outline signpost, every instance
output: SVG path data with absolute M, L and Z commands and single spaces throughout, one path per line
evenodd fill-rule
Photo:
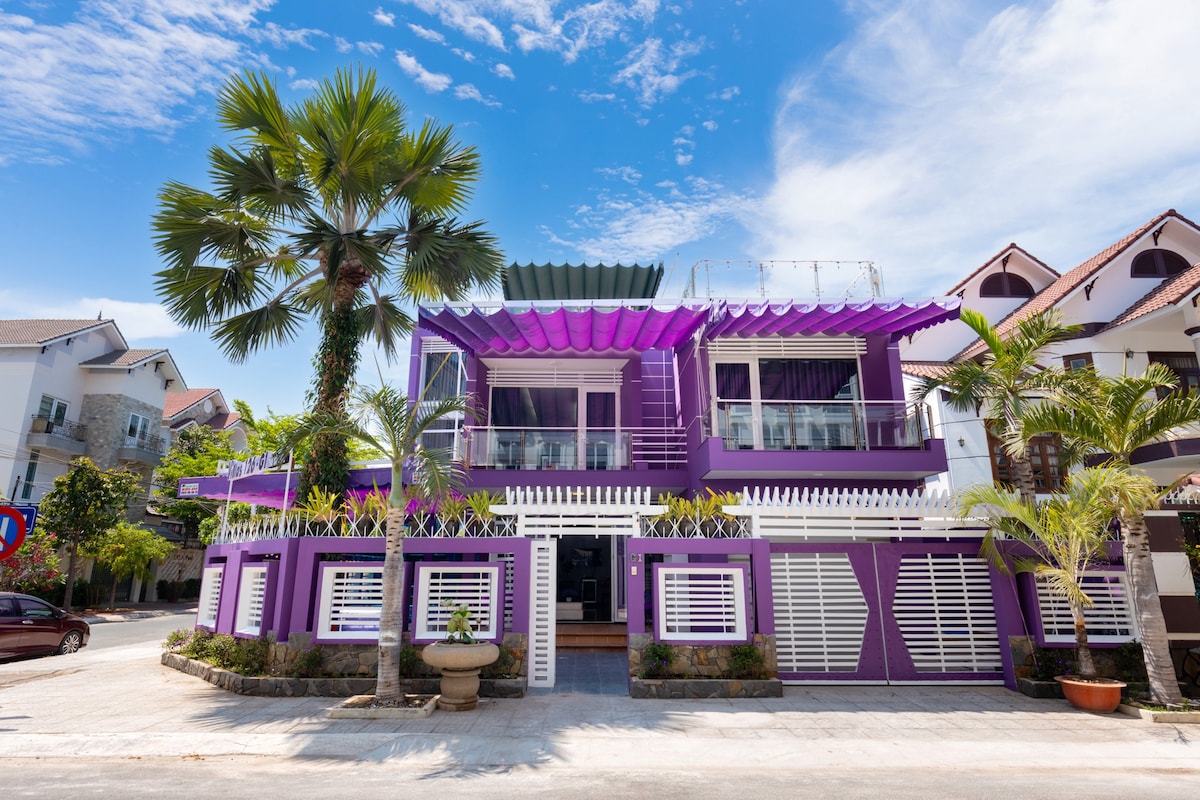
M 36 506 L 0 506 L 0 562 L 9 559 L 17 552 L 23 543 L 28 533 L 32 531 L 36 521 L 37 511 Z

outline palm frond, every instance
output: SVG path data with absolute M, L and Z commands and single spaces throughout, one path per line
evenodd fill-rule
M 222 320 L 213 326 L 213 337 L 230 361 L 241 363 L 251 352 L 288 343 L 295 339 L 301 329 L 304 317 L 300 309 L 284 302 L 274 302 Z

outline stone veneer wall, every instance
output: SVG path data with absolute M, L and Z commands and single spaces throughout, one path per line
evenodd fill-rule
M 377 673 L 378 649 L 376 645 L 350 644 L 339 645 L 321 644 L 323 674 L 336 676 L 375 677 Z M 286 643 L 279 643 L 273 640 L 273 633 L 268 636 L 267 672 L 272 675 L 289 675 L 300 652 L 311 646 L 312 634 L 304 632 L 293 632 Z M 507 633 L 501 643 L 502 654 L 498 665 L 502 665 L 507 659 L 512 661 L 503 672 L 522 678 L 527 677 L 527 636 L 522 633 Z M 403 677 L 420 678 L 436 678 L 439 672 L 418 659 L 413 670 L 414 674 Z M 489 677 L 489 668 L 485 667 L 481 672 L 482 677 Z M 419 653 L 424 645 L 417 645 L 413 648 Z
M 1015 678 L 1020 679 L 1030 679 L 1035 672 L 1034 653 L 1035 643 L 1032 637 L 1022 636 L 1013 636 L 1008 638 L 1013 659 Z M 1117 678 L 1119 670 L 1117 665 L 1115 648 L 1092 645 L 1090 648 L 1098 677 Z M 1073 645 L 1049 648 L 1073 654 Z
M 162 417 L 162 409 L 124 395 L 108 394 L 88 394 L 83 397 L 79 422 L 87 427 L 84 455 L 91 459 L 100 469 L 105 470 L 119 466 L 117 456 L 118 452 L 124 445 L 131 413 L 136 413 L 153 421 L 152 433 L 158 436 Z M 150 491 L 153 466 L 149 464 L 123 462 L 119 465 L 139 475 L 141 487 L 147 495 Z M 145 505 L 132 505 L 126 516 L 135 523 L 145 518 Z
M 671 645 L 672 657 L 669 673 L 671 677 L 716 677 L 729 675 L 731 644 L 713 644 L 709 645 Z M 629 675 L 636 677 L 642 673 L 642 652 L 646 645 L 654 642 L 653 634 L 629 634 Z M 777 675 L 776 639 L 774 635 L 755 634 L 751 642 L 763 650 L 764 668 L 769 676 Z

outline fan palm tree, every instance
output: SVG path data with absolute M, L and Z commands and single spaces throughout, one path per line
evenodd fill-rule
M 340 70 L 301 103 L 285 108 L 269 76 L 249 73 L 229 79 L 217 97 L 217 116 L 222 127 L 236 135 L 235 145 L 210 149 L 211 192 L 173 181 L 163 185 L 154 222 L 156 248 L 167 266 L 157 274 L 156 287 L 172 317 L 187 328 L 209 330 L 228 358 L 240 362 L 256 350 L 293 341 L 307 319 L 316 318 L 321 329 L 312 406 L 318 412 L 343 413 L 363 340 L 369 336 L 392 358 L 400 338 L 412 332 L 414 323 L 404 306 L 420 300 L 463 300 L 472 289 L 495 287 L 503 258 L 481 222 L 463 223 L 453 216 L 461 211 L 481 170 L 476 150 L 454 141 L 452 129 L 428 122 L 417 131 L 407 127 L 404 105 L 367 70 Z M 348 470 L 344 439 L 333 433 L 317 436 L 305 464 L 301 486 L 342 494 Z
M 339 415 L 320 410 L 306 415 L 293 435 L 298 438 L 316 434 L 333 434 L 362 443 L 380 452 L 391 464 L 391 480 L 385 526 L 385 549 L 376 700 L 382 702 L 400 700 L 399 660 L 403 619 L 402 578 L 405 507 L 413 493 L 427 500 L 435 500 L 461 488 L 464 476 L 461 466 L 452 462 L 448 451 L 423 446 L 423 436 L 427 431 L 444 430 L 446 420 L 473 414 L 469 398 L 460 396 L 410 404 L 407 396 L 385 383 L 378 388 L 364 388 L 353 392 L 347 415 Z M 406 466 L 412 470 L 413 482 L 405 492 L 402 475 Z
M 1178 392 L 1178 379 L 1166 366 L 1152 363 L 1141 376 L 1103 376 L 1087 370 L 1080 373 L 1086 378 L 1067 392 L 1056 393 L 1053 401 L 1026 410 L 1022 423 L 1022 437 L 1056 432 L 1063 437 L 1068 451 L 1082 457 L 1102 454 L 1108 463 L 1130 471 L 1132 452 L 1145 445 L 1169 439 L 1185 427 L 1200 424 L 1200 393 Z M 1152 696 L 1160 703 L 1178 703 L 1181 697 L 1172 660 L 1149 548 L 1149 534 L 1140 509 L 1135 504 L 1119 508 L 1125 567 L 1130 581 Z M 1160 389 L 1169 392 L 1159 398 Z
M 1020 420 L 1024 410 L 1050 390 L 1059 387 L 1071 378 L 1060 370 L 1040 366 L 1038 360 L 1045 346 L 1078 330 L 1078 326 L 1064 324 L 1060 310 L 1050 309 L 1023 320 L 1007 336 L 1001 336 L 980 312 L 964 309 L 960 317 L 986 345 L 987 351 L 980 361 L 969 360 L 953 364 L 940 377 L 923 379 L 913 392 L 921 399 L 936 389 L 946 391 L 951 406 L 960 411 L 973 411 L 982 416 L 988 429 L 998 438 L 1008 442 L 1012 432 L 1020 429 Z M 1023 499 L 1032 501 L 1036 490 L 1033 472 L 1026 451 L 1028 439 L 1009 449 L 1012 481 Z
M 1146 476 L 1112 466 L 1086 469 L 1068 476 L 1061 490 L 1046 500 L 1039 501 L 1022 498 L 1005 487 L 977 485 L 964 490 L 958 498 L 960 516 L 986 519 L 989 529 L 981 546 L 981 553 L 1003 570 L 1007 570 L 1006 550 L 999 545 L 997 534 L 1024 545 L 1030 551 L 1024 555 L 1012 554 L 1017 569 L 1033 572 L 1048 583 L 1050 590 L 1065 599 L 1072 614 L 1080 677 L 1093 678 L 1097 674 L 1089 647 L 1084 612 L 1092 603 L 1085 590 L 1083 580 L 1085 573 L 1097 564 L 1107 560 L 1111 541 L 1110 524 L 1119 507 L 1146 509 L 1157 505 L 1156 485 Z

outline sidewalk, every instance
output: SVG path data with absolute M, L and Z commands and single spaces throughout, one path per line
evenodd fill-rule
M 0 665 L 0 759 L 28 759 L 50 754 L 91 758 L 174 758 L 254 756 L 398 763 L 417 771 L 516 769 L 520 767 L 561 767 L 566 769 L 736 771 L 828 769 L 875 770 L 978 769 L 981 764 L 1005 768 L 1090 771 L 1169 770 L 1185 785 L 1200 778 L 1197 727 L 1155 724 L 1121 715 L 1095 715 L 1074 711 L 1064 701 L 1037 701 L 998 687 L 787 687 L 784 698 L 751 700 L 650 701 L 610 695 L 535 694 L 519 700 L 483 700 L 476 712 L 436 712 L 430 719 L 397 721 L 330 720 L 326 714 L 336 698 L 261 698 L 232 695 L 160 664 L 157 645 L 138 645 Z
M 91 608 L 73 611 L 91 625 L 112 622 L 117 622 L 154 617 L 177 615 L 196 614 L 198 610 L 195 602 L 172 603 L 160 602 L 130 603 L 120 603 L 117 608 L 111 611 L 101 608 Z

